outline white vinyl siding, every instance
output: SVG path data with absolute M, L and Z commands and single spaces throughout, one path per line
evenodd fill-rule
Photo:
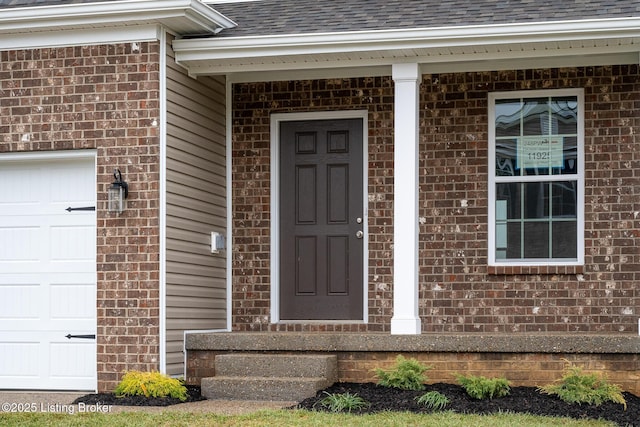
M 167 138 L 166 161 L 166 372 L 171 375 L 184 374 L 183 338 L 186 330 L 226 329 L 226 250 L 216 254 L 211 253 L 211 232 L 216 231 L 225 234 L 226 225 L 225 83 L 223 78 L 200 77 L 196 79 L 189 77 L 184 69 L 176 64 L 170 44 L 167 48 Z

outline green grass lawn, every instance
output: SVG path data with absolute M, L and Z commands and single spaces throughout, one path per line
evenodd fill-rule
M 106 414 L 92 414 L 26 413 L 14 414 L 0 413 L 0 426 L 103 426 L 108 427 L 141 426 L 166 427 L 183 426 L 187 427 L 211 426 L 342 426 L 449 426 L 458 427 L 482 426 L 501 427 L 526 426 L 611 427 L 615 424 L 598 421 L 581 421 L 564 418 L 541 417 L 517 414 L 502 414 L 487 416 L 465 415 L 449 412 L 441 412 L 425 415 L 391 412 L 363 415 L 335 414 L 320 412 L 277 410 L 268 410 L 245 415 L 225 416 L 221 415 L 177 412 L 166 412 L 159 414 L 151 414 L 140 412 L 130 412 Z

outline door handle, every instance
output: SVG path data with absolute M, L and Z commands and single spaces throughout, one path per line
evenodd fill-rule
M 360 230 L 356 232 L 356 236 L 358 239 L 362 239 L 364 235 L 363 231 L 360 231 Z

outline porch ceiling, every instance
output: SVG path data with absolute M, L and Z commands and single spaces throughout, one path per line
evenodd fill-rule
M 364 75 L 389 75 L 391 63 L 416 62 L 424 65 L 425 72 L 441 72 L 462 70 L 473 71 L 496 69 L 500 67 L 521 68 L 529 62 L 533 67 L 550 66 L 601 65 L 616 63 L 638 63 L 640 59 L 640 18 L 619 19 L 515 25 L 511 24 L 468 27 L 452 27 L 416 30 L 397 30 L 258 37 L 233 37 L 175 40 L 174 45 L 178 62 L 187 67 L 192 75 L 221 74 L 230 75 L 233 81 L 249 81 L 257 78 L 264 79 L 310 78 L 325 73 Z

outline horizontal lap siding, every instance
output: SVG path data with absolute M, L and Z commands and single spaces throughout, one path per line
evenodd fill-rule
M 226 253 L 212 255 L 210 251 L 210 231 L 224 232 L 226 228 L 225 105 L 224 80 L 204 77 L 196 79 L 189 77 L 183 69 L 176 64 L 169 45 L 167 63 L 167 166 L 166 189 L 167 193 L 166 236 L 166 315 L 167 373 L 174 375 L 183 374 L 183 338 L 185 330 L 200 330 L 226 328 Z

